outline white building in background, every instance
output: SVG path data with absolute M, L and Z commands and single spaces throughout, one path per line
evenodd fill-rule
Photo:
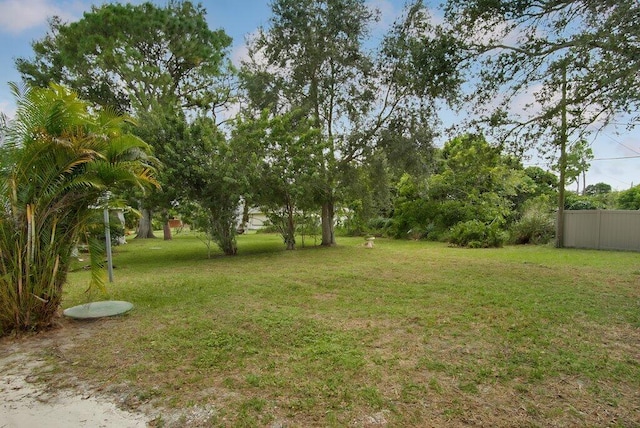
M 258 230 L 264 227 L 268 221 L 266 214 L 258 208 L 250 208 L 248 214 L 248 221 L 244 225 L 245 231 Z M 242 220 L 242 213 L 241 211 L 238 224 L 241 224 Z

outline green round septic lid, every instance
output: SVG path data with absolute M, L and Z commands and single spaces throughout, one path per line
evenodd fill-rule
M 128 312 L 133 308 L 133 304 L 125 301 L 101 301 L 97 302 L 92 302 L 72 307 L 64 310 L 63 314 L 71 318 L 78 319 L 89 319 L 112 316 L 119 315 Z

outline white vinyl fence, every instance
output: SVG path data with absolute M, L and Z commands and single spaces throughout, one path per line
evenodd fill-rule
M 640 211 L 624 210 L 566 210 L 564 214 L 564 247 L 600 249 L 607 250 L 625 250 L 640 251 Z

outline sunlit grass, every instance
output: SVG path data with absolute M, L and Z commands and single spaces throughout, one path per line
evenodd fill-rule
M 365 249 L 361 238 L 341 238 L 336 248 L 309 247 L 293 252 L 284 251 L 279 237 L 272 235 L 240 236 L 240 256 L 207 258 L 206 247 L 192 235 L 183 234 L 170 241 L 155 240 L 135 241 L 116 249 L 115 283 L 109 286 L 109 299 L 132 301 L 136 308 L 124 317 L 101 321 L 86 342 L 80 343 L 66 356 L 74 362 L 65 369 L 95 384 L 125 385 L 131 392 L 130 405 L 146 402 L 179 410 L 196 406 L 212 409 L 211 425 L 264 426 L 277 421 L 293 426 L 365 426 L 382 421 L 394 426 L 423 426 L 474 423 L 495 426 L 534 425 L 609 425 L 632 426 L 640 424 L 637 392 L 640 388 L 640 261 L 637 253 L 558 250 L 548 247 L 509 247 L 502 249 L 464 250 L 436 243 L 377 240 L 373 249 Z M 64 307 L 106 297 L 83 294 L 89 277 L 82 271 L 71 274 Z

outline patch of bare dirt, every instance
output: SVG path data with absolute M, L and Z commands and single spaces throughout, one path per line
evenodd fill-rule
M 17 428 L 45 426 L 52 428 L 98 427 L 103 428 L 141 428 L 149 426 L 177 427 L 188 426 L 199 426 L 211 417 L 211 409 L 193 408 L 183 412 L 152 408 L 132 408 L 130 394 L 125 385 L 91 385 L 71 376 L 59 367 L 67 362 L 64 357 L 73 352 L 74 347 L 100 329 L 107 328 L 112 320 L 104 319 L 93 321 L 83 321 L 61 320 L 58 328 L 50 331 L 18 337 L 7 337 L 0 339 L 0 428 Z
M 73 347 L 75 342 L 91 334 L 91 330 L 100 324 L 86 324 L 79 328 L 71 323 L 62 321 L 60 328 L 44 333 L 28 335 L 18 338 L 4 338 L 0 340 L 0 419 L 0 428 L 13 428 L 45 426 L 53 428 L 60 427 L 72 427 L 132 428 L 145 427 L 150 418 L 146 415 L 118 409 L 116 398 L 97 394 L 87 386 L 79 384 L 76 380 L 64 378 L 46 356 L 61 350 L 67 351 Z M 56 375 L 60 377 L 55 385 L 43 382 L 44 377 L 50 379 Z

